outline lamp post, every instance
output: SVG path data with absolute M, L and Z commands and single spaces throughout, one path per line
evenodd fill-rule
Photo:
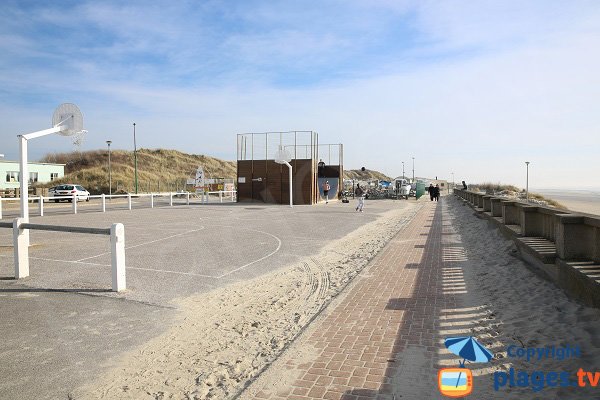
M 138 185 L 137 164 L 137 157 L 136 136 L 136 124 L 134 121 L 133 126 L 134 147 L 134 173 L 135 189 L 135 193 L 138 194 Z
M 403 172 L 402 178 L 405 179 L 405 172 L 404 165 L 404 161 L 402 161 L 402 174 Z
M 111 153 L 110 146 L 112 142 L 113 141 L 107 140 L 106 142 L 108 146 L 108 155 L 109 183 L 109 196 L 112 196 L 112 183 L 111 164 Z
M 528 169 L 530 162 L 528 161 L 526 161 L 526 168 L 527 172 L 526 179 L 526 201 L 529 202 L 528 189 Z
M 455 182 L 454 176 L 454 172 L 451 172 L 452 178 L 452 190 L 454 190 Z
M 413 162 L 412 166 L 413 178 L 413 184 L 415 181 L 414 166 L 414 159 L 416 158 L 412 157 L 412 164 Z

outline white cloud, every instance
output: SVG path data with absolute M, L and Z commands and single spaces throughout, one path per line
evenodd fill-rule
M 411 156 L 416 157 L 416 175 L 449 178 L 453 171 L 457 180 L 503 182 L 524 185 L 524 161 L 531 161 L 531 180 L 538 186 L 590 186 L 600 165 L 596 155 L 600 142 L 600 117 L 595 109 L 600 90 L 600 55 L 594 50 L 600 38 L 600 9 L 592 2 L 559 3 L 455 2 L 377 3 L 377 11 L 369 13 L 371 2 L 355 2 L 348 9 L 340 9 L 339 24 L 327 27 L 325 20 L 333 21 L 330 2 L 324 14 L 296 6 L 297 15 L 284 10 L 285 2 L 272 7 L 242 7 L 215 11 L 224 21 L 239 20 L 248 31 L 203 25 L 189 32 L 194 22 L 181 17 L 182 8 L 161 8 L 152 3 L 141 16 L 138 8 L 90 4 L 77 10 L 89 22 L 108 30 L 124 42 L 103 44 L 98 50 L 107 60 L 77 58 L 63 77 L 55 70 L 27 65 L 1 78 L 2 86 L 14 93 L 22 87 L 31 99 L 32 87 L 49 99 L 25 105 L 28 100 L 3 98 L 0 116 L 6 123 L 0 133 L 7 141 L 6 156 L 16 155 L 16 134 L 46 128 L 54 107 L 64 100 L 80 104 L 90 131 L 85 148 L 103 148 L 105 139 L 112 139 L 114 148 L 132 148 L 132 121 L 138 124 L 138 147 L 165 147 L 235 158 L 235 133 L 309 128 L 319 132 L 321 142 L 345 143 L 346 168 L 365 166 L 396 176 L 402 173 L 401 160 L 409 176 Z M 408 26 L 420 45 L 396 48 L 387 43 L 376 66 L 357 58 L 356 65 L 363 69 L 334 78 L 335 71 L 322 72 L 323 81 L 292 85 L 272 84 L 272 74 L 336 63 L 348 56 L 364 57 L 363 49 L 375 44 L 387 29 L 376 21 L 380 15 Z M 160 69 L 149 60 L 128 67 L 112 59 L 151 49 L 155 43 L 158 55 L 169 59 Z M 54 138 L 32 148 L 39 153 L 71 147 L 61 138 Z M 189 74 L 200 76 L 190 80 L 181 79 Z M 314 25 L 301 25 L 313 17 Z M 15 42 L 28 38 L 15 36 Z

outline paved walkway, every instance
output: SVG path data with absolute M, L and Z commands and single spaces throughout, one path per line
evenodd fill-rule
M 455 308 L 461 289 L 449 290 L 446 282 L 452 267 L 443 261 L 442 236 L 452 233 L 452 226 L 442 222 L 443 203 L 427 202 L 407 228 L 399 233 L 372 262 L 342 301 L 337 304 L 319 324 L 308 339 L 303 339 L 304 348 L 317 355 L 311 362 L 288 359 L 285 366 L 297 378 L 292 384 L 283 381 L 276 386 L 266 385 L 255 395 L 260 399 L 326 399 L 339 400 L 419 398 L 441 398 L 437 388 L 437 371 L 442 338 L 438 336 L 441 316 Z

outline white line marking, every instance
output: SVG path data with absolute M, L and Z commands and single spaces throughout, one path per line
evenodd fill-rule
M 263 260 L 271 256 L 279 251 L 281 247 L 282 243 L 280 239 L 276 236 L 270 233 L 258 230 L 247 228 L 240 228 L 264 234 L 272 237 L 277 240 L 278 244 L 276 249 L 270 253 L 258 259 L 233 270 L 218 276 L 218 280 L 219 279 L 232 274 L 247 267 Z
M 130 269 L 146 271 L 157 272 L 176 274 L 185 275 L 195 276 L 209 278 L 218 279 L 221 277 L 218 277 L 210 275 L 206 275 L 188 272 L 173 271 L 169 270 L 155 269 L 148 268 L 132 267 L 125 267 L 129 270 Z
M 138 244 L 126 247 L 125 246 L 125 250 L 126 250 L 146 245 L 173 238 L 176 237 L 191 233 L 200 231 L 205 229 L 204 225 L 201 228 L 180 233 L 172 235 L 162 238 L 143 243 Z M 95 258 L 102 256 L 112 254 L 109 252 L 105 252 L 98 255 L 88 257 L 77 260 L 75 261 L 79 262 L 90 259 Z

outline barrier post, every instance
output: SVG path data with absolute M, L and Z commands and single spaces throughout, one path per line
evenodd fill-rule
M 40 216 L 44 216 L 44 201 L 43 196 L 40 195 L 39 200 L 39 210 Z
M 220 203 L 224 202 L 223 201 L 223 192 L 221 191 L 219 191 L 219 195 Z
M 128 209 L 131 210 L 132 208 L 132 204 L 131 195 L 132 194 L 128 193 Z
M 112 291 L 118 292 L 126 289 L 125 251 L 124 225 L 120 223 L 115 223 L 110 227 L 111 256 L 112 278 Z
M 3 218 L 2 213 L 2 199 L 0 196 L 0 219 L 2 219 Z
M 154 197 L 152 192 L 150 195 L 150 202 L 151 208 L 154 208 Z
M 28 237 L 28 230 L 20 229 L 20 225 L 26 220 L 22 218 L 17 218 L 13 220 L 13 241 L 14 251 L 15 273 L 15 279 L 20 279 L 29 276 Z
M 189 205 L 190 203 L 190 193 L 188 192 L 186 192 L 186 205 Z
M 169 192 L 169 205 L 172 206 L 173 206 L 173 193 L 171 192 Z
M 72 203 L 73 209 L 73 213 L 76 214 L 77 214 L 77 196 L 75 195 L 73 195 Z
M 231 194 L 231 202 L 234 202 L 234 192 L 232 189 Z
M 103 213 L 106 212 L 106 202 L 105 195 L 103 192 L 101 195 L 102 211 Z

